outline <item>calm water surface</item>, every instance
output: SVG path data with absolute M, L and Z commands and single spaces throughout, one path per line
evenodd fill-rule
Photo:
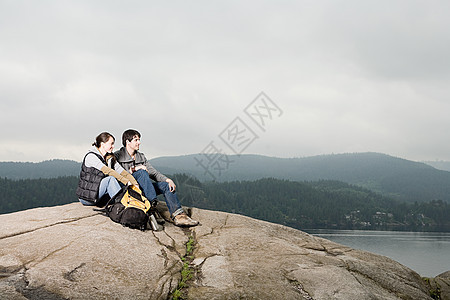
M 374 253 L 383 255 L 391 258 L 412 269 L 422 276 L 429 277 L 434 277 L 446 271 L 450 271 L 450 233 L 420 232 L 369 231 L 349 230 L 309 229 L 304 231 L 314 235 L 357 249 L 365 250 Z

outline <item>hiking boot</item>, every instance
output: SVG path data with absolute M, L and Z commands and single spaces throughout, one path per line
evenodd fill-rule
M 192 219 L 187 215 L 185 213 L 181 213 L 174 217 L 173 222 L 176 226 L 185 227 L 196 226 L 200 223 L 199 222 Z

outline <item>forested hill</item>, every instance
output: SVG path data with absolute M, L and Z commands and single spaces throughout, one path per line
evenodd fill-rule
M 70 203 L 78 200 L 75 193 L 78 182 L 78 177 L 72 176 L 68 177 L 49 178 L 31 179 L 25 179 L 13 180 L 4 178 L 0 178 L 0 214 L 14 212 L 37 207 L 46 207 Z
M 450 172 L 436 169 L 424 163 L 415 162 L 378 153 L 354 153 L 346 154 L 325 155 L 301 158 L 279 158 L 256 155 L 232 155 L 220 157 L 200 154 L 181 156 L 155 158 L 150 161 L 157 169 L 166 174 L 184 173 L 191 174 L 202 182 L 211 181 L 221 182 L 239 180 L 255 180 L 269 177 L 294 181 L 336 180 L 364 187 L 395 199 L 407 202 L 441 200 L 450 201 Z M 61 176 L 78 176 L 80 171 L 80 162 L 65 160 L 51 160 L 37 163 L 0 162 L 0 178 L 19 179 L 54 178 Z
M 5 178 L 17 180 L 20 179 L 55 178 L 63 176 L 79 176 L 81 163 L 70 160 L 63 160 L 55 159 L 53 160 L 49 160 L 37 163 L 27 162 L 0 162 L 0 178 Z
M 230 155 L 210 164 L 209 170 L 204 167 L 209 158 L 202 154 L 182 156 L 157 158 L 152 160 L 152 164 L 157 168 L 168 173 L 186 173 L 191 174 L 203 181 L 212 180 L 214 175 L 215 181 L 254 180 L 267 177 L 297 181 L 336 180 L 361 186 L 399 200 L 411 202 L 417 201 L 419 202 L 435 200 L 441 200 L 450 201 L 450 172 L 436 169 L 426 164 L 407 160 L 377 153 L 355 153 L 351 154 L 345 154 L 325 155 L 301 158 L 278 158 L 255 155 Z
M 432 201 L 418 204 L 402 203 L 385 197 L 366 189 L 335 181 L 298 182 L 269 178 L 254 181 L 212 182 L 201 182 L 184 174 L 169 175 L 176 181 L 179 198 L 182 205 L 237 213 L 301 229 L 310 228 L 359 229 L 428 231 L 450 231 L 450 204 L 443 201 Z M 58 205 L 77 201 L 75 190 L 78 180 L 76 176 L 47 179 L 27 179 L 15 180 L 0 178 L 0 213 L 7 213 L 37 207 Z
M 450 205 L 442 200 L 416 204 L 402 203 L 388 198 L 363 188 L 336 181 L 295 182 L 270 178 L 261 179 L 254 181 L 239 181 L 219 183 L 215 182 L 200 183 L 196 180 L 183 175 L 174 177 L 183 190 L 182 203 L 196 207 L 242 214 L 256 218 L 290 226 L 298 229 L 313 228 L 358 229 L 387 230 L 432 231 L 450 231 Z

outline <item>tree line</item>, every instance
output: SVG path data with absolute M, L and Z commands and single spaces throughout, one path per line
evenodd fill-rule
M 411 203 L 395 200 L 359 186 L 331 180 L 307 181 L 296 181 L 268 178 L 252 181 L 202 182 L 185 174 L 176 174 L 171 176 L 177 183 L 178 194 L 182 205 L 241 214 L 299 229 L 325 228 L 344 229 L 407 230 L 416 231 L 450 231 L 450 206 L 448 202 L 438 199 L 427 202 Z M 8 213 L 36 207 L 60 205 L 78 201 L 75 192 L 79 177 L 69 176 L 49 179 L 35 179 L 15 180 L 0 178 L 0 213 Z
M 185 175 L 177 175 L 176 179 L 184 193 L 182 199 L 183 204 L 195 207 L 241 214 L 260 219 L 300 229 L 325 228 L 330 229 L 360 229 L 383 230 L 438 231 L 450 231 L 450 205 L 445 201 L 436 199 L 428 202 L 412 203 L 398 201 L 382 195 L 365 188 L 338 181 L 328 180 L 323 180 L 311 182 L 300 182 L 268 178 L 252 181 L 234 181 L 221 183 L 213 182 L 202 183 Z
M 78 182 L 78 177 L 74 176 L 65 176 L 67 177 L 31 179 L 27 179 L 13 180 L 5 178 L 0 178 L 0 214 L 9 213 L 37 207 L 45 207 L 65 204 L 77 201 L 75 193 Z

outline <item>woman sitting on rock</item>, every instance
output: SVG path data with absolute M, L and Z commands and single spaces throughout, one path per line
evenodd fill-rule
M 125 185 L 130 184 L 138 186 L 136 179 L 129 173 L 122 168 L 118 162 L 117 164 L 112 153 L 114 146 L 115 138 L 107 132 L 103 132 L 96 137 L 96 141 L 92 145 L 92 147 L 85 156 L 81 167 L 80 178 L 76 192 L 80 202 L 84 205 L 89 205 L 104 206 L 106 202 L 120 191 L 121 187 L 119 182 Z

